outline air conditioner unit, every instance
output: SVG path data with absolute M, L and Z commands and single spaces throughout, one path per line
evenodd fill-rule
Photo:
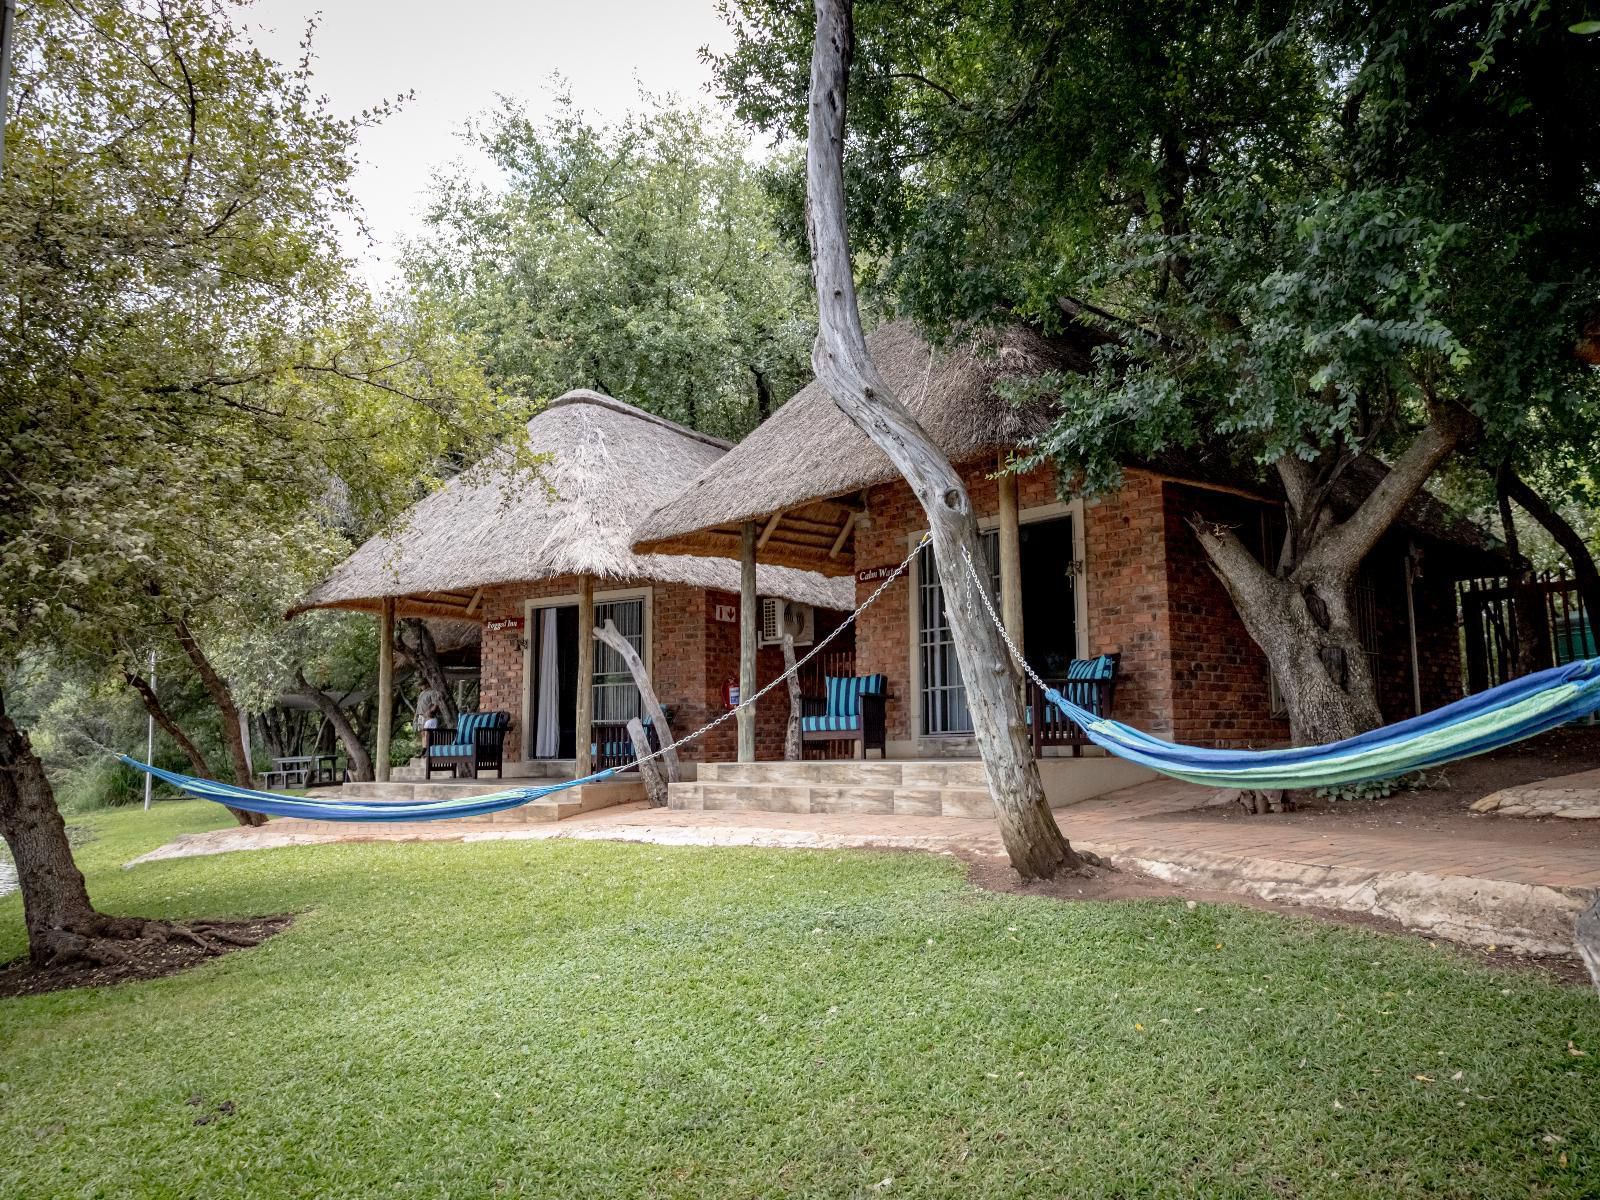
M 810 604 L 791 602 L 775 597 L 763 597 L 761 601 L 759 644 L 764 646 L 781 644 L 785 632 L 793 636 L 795 645 L 812 645 L 815 638 L 814 610 Z

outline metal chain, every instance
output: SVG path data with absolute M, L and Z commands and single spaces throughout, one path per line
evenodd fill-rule
M 653 760 L 703 736 L 712 729 L 736 716 L 739 711 L 756 703 L 759 699 L 796 674 L 813 658 L 820 653 L 884 593 L 890 585 L 904 573 L 920 551 L 931 541 L 931 535 L 924 533 L 923 537 L 902 561 L 862 603 L 856 607 L 840 625 L 830 632 L 791 668 L 787 669 L 748 698 L 742 698 L 740 704 L 720 714 L 694 731 L 636 760 L 627 766 L 612 770 L 626 770 Z

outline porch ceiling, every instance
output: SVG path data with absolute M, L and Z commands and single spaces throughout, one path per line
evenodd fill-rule
M 865 506 L 857 496 L 810 501 L 792 509 L 778 511 L 756 520 L 758 562 L 813 571 L 831 577 L 852 576 L 855 572 L 854 536 Z M 635 548 L 643 553 L 657 553 L 738 559 L 741 552 L 741 524 L 727 523 L 676 535 L 657 541 L 639 543 Z
M 481 589 L 458 591 L 435 591 L 395 597 L 396 617 L 428 617 L 481 623 L 483 619 L 480 603 Z M 383 598 L 366 598 L 327 604 L 320 607 L 377 614 L 382 611 Z

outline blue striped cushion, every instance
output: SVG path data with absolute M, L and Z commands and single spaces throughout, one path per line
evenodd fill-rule
M 864 694 L 882 695 L 886 688 L 886 676 L 882 674 L 853 677 L 825 677 L 827 715 L 831 717 L 857 718 L 861 713 L 860 697 Z M 853 724 L 844 728 L 855 728 Z
M 1110 655 L 1103 654 L 1092 659 L 1075 659 L 1069 665 L 1067 675 L 1069 679 L 1080 680 L 1109 680 L 1113 678 L 1115 669 L 1114 662 Z
M 481 714 L 475 713 L 464 713 L 459 716 L 456 737 L 458 742 L 470 745 L 475 741 L 475 733 L 481 722 Z
M 442 745 L 434 745 L 429 748 L 429 756 L 454 757 L 470 755 L 474 753 L 474 746 L 470 743 L 453 743 Z
M 859 713 L 851 715 L 802 716 L 802 731 L 807 732 L 837 732 L 854 731 L 860 727 L 861 719 Z

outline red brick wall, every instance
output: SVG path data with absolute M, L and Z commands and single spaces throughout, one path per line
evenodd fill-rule
M 1257 745 L 1288 740 L 1287 720 L 1270 715 L 1268 662 L 1246 631 L 1226 591 L 1213 572 L 1188 522 L 1194 516 L 1231 526 L 1245 543 L 1260 552 L 1263 505 L 1247 499 L 1209 490 L 1168 483 L 1163 487 L 1167 550 L 1165 570 L 1170 601 L 1170 645 L 1172 680 L 1172 735 L 1175 741 L 1203 745 Z
M 1127 471 L 1122 489 L 1085 505 L 1085 581 L 1087 600 L 1087 649 L 1090 654 L 1113 653 L 1120 655 L 1114 712 L 1117 717 L 1144 730 L 1171 737 L 1173 681 L 1170 656 L 1168 580 L 1163 563 L 1168 550 L 1161 481 L 1143 472 Z

